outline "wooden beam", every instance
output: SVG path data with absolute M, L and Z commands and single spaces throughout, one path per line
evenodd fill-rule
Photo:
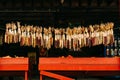
M 74 80 L 71 78 L 67 77 L 57 74 L 45 71 L 40 71 L 40 76 L 43 75 L 54 78 L 60 80 Z M 41 79 L 40 78 L 40 80 L 41 80 Z

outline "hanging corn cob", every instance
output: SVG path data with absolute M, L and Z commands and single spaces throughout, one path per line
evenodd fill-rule
M 78 28 L 76 26 L 76 36 L 77 46 L 76 51 L 80 50 L 79 42 L 79 38 L 77 37 L 79 37 L 78 32 Z
M 62 48 L 62 42 L 63 44 L 62 40 L 63 42 L 62 37 L 62 28 L 60 28 L 59 31 L 60 32 L 59 39 L 60 37 L 59 42 L 60 42 L 59 47 Z
M 12 24 L 10 24 L 9 33 L 9 43 L 12 43 L 13 41 L 13 29 Z
M 38 43 L 39 47 L 43 46 L 43 40 L 42 31 L 42 27 L 40 27 L 38 33 Z
M 10 24 L 6 24 L 6 30 L 4 40 L 5 43 L 9 43 L 9 30 Z
M 59 40 L 60 42 L 60 35 L 61 37 L 59 29 L 55 29 L 55 48 L 59 48 L 60 44 Z
M 32 39 L 33 43 L 32 44 L 33 47 L 36 47 L 36 27 L 33 28 Z
M 26 31 L 25 44 L 26 46 L 30 46 L 29 39 L 30 41 L 30 27 L 28 26 L 26 26 Z
M 72 49 L 73 44 L 72 46 L 71 43 L 71 42 L 72 34 L 74 38 L 73 41 L 74 42 L 76 38 L 74 37 L 77 35 L 73 35 L 73 29 L 70 29 L 69 34 L 68 40 L 69 40 L 68 48 L 71 49 Z M 75 47 L 75 46 L 74 45 L 74 47 Z
M 106 45 L 107 45 L 107 30 L 105 28 L 105 24 L 101 24 L 102 27 L 103 25 L 103 44 Z
M 98 33 L 99 29 L 99 25 L 94 25 L 93 29 L 94 27 L 94 31 L 95 41 L 95 44 L 93 45 L 98 45 L 99 43 L 99 31 Z
M 20 29 L 21 25 L 20 27 L 20 22 L 17 22 L 17 28 L 18 38 L 18 42 L 20 42 L 21 36 L 21 27 Z
M 106 22 L 105 27 L 105 31 L 107 36 L 105 37 L 107 38 L 106 42 L 107 40 L 106 44 L 107 46 L 110 42 L 110 34 L 109 36 L 110 32 L 109 28 L 110 28 L 108 24 Z
M 103 38 L 104 33 L 104 29 L 102 25 L 103 24 L 99 25 L 99 36 L 100 34 L 99 39 L 99 44 L 103 44 L 103 42 L 104 36 Z
M 90 42 L 88 30 L 88 28 L 85 28 L 85 32 L 86 36 L 85 35 L 86 39 L 86 46 L 89 46 Z
M 82 28 L 83 40 L 83 47 L 87 46 L 86 45 L 86 36 L 85 31 L 85 27 Z
M 15 23 L 10 23 L 6 24 L 6 30 L 5 35 L 4 42 L 9 44 L 10 43 L 15 43 L 20 42 L 20 45 L 23 46 L 31 46 L 36 47 L 36 46 L 40 47 L 44 47 L 45 48 L 50 49 L 53 44 L 53 36 L 52 31 L 56 32 L 55 33 L 55 48 L 63 48 L 65 47 L 72 50 L 80 50 L 81 47 L 92 46 L 94 46 L 102 44 L 106 45 L 111 44 L 115 43 L 114 42 L 113 28 L 114 24 L 112 22 L 103 24 L 103 23 L 99 25 L 91 25 L 87 28 L 88 27 L 75 27 L 72 29 L 68 27 L 67 29 L 63 28 L 57 29 L 59 28 L 54 28 L 48 27 L 50 28 L 44 28 L 43 35 L 42 32 L 42 27 L 37 27 L 36 25 L 34 28 L 32 24 L 32 26 L 28 25 L 22 26 L 21 27 L 20 22 L 17 22 L 17 27 Z
M 66 33 L 65 29 L 61 30 L 64 31 L 62 33 L 62 37 L 63 43 L 62 48 L 65 48 L 66 46 Z
M 66 48 L 69 48 L 69 44 L 71 43 L 69 43 L 70 37 L 70 29 L 69 26 L 66 30 Z
M 13 30 L 13 43 L 17 43 L 18 42 L 18 38 L 17 27 L 14 22 L 13 24 L 12 22 Z
M 73 34 L 72 33 L 72 29 L 71 31 L 71 35 L 69 36 L 73 35 L 73 49 L 75 51 L 77 51 L 78 47 L 78 41 L 77 34 L 77 30 L 76 26 L 73 30 Z
M 46 41 L 47 35 L 46 37 L 47 33 L 47 29 L 45 28 L 44 27 L 43 39 L 43 46 L 45 49 L 46 45 L 46 43 L 47 39 Z
M 113 44 L 114 42 L 114 35 L 113 31 L 114 23 L 110 22 L 112 23 L 109 23 L 110 29 L 110 44 Z
M 78 45 L 80 49 L 81 47 L 81 27 L 79 25 L 78 30 L 78 38 L 79 44 Z
M 21 38 L 20 45 L 23 46 L 25 45 L 25 40 L 26 34 L 24 26 L 22 26 L 21 29 Z
M 36 46 L 40 47 L 39 44 L 40 46 L 39 41 L 39 27 L 37 27 L 36 32 Z
M 47 49 L 50 49 L 53 44 L 53 40 L 52 33 L 52 29 L 53 28 L 49 27 L 48 32 L 48 40 L 47 45 Z

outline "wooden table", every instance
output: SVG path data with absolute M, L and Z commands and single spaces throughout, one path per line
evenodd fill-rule
M 54 78 L 61 80 L 73 80 L 72 78 L 63 76 L 64 75 L 59 75 L 55 73 L 51 72 L 52 71 L 62 71 L 60 72 L 65 71 L 86 71 L 88 74 L 90 71 L 90 74 L 97 75 L 110 75 L 110 76 L 114 74 L 115 75 L 120 75 L 120 58 L 113 57 L 115 58 L 39 58 L 39 64 L 38 68 L 40 72 L 40 80 L 42 80 L 43 75 Z M 107 72 L 109 73 L 106 73 Z
M 7 76 L 9 71 L 11 75 L 15 75 L 17 73 L 13 74 L 11 73 L 14 72 L 21 72 L 21 71 L 25 73 L 25 80 L 28 80 L 28 68 L 29 70 L 28 65 L 29 67 L 28 62 L 29 64 L 28 58 L 0 58 L 0 71 L 2 74 L 0 74 L 1 75 L 3 75 L 5 73 L 5 76 L 6 74 Z M 3 72 L 4 72 L 4 73 L 3 73 Z

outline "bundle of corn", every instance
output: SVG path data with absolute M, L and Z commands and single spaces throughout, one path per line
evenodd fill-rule
M 43 28 L 40 26 L 41 27 L 30 25 L 26 25 L 24 26 L 19 24 L 21 23 L 17 22 L 17 26 L 15 23 L 10 23 L 6 24 L 6 28 L 5 39 L 5 43 L 15 43 L 20 42 L 20 45 L 23 46 L 31 46 L 36 47 L 36 46 L 40 47 L 44 47 L 45 48 L 50 49 L 53 44 L 53 39 L 55 40 L 54 45 L 55 48 L 64 48 L 64 47 L 75 51 L 80 50 L 81 47 L 94 46 L 102 44 L 106 45 L 115 43 L 114 42 L 114 38 L 113 29 L 114 23 L 111 22 L 98 25 L 98 24 L 93 25 L 89 25 L 89 27 L 77 26 L 79 27 L 69 28 L 71 27 L 65 28 L 53 28 L 51 27 L 47 28 Z M 54 38 L 53 36 L 53 31 L 55 34 Z

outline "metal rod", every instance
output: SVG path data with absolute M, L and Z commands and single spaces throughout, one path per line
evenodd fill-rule
M 55 10 L 48 9 L 46 10 L 0 10 L 0 13 L 16 13 L 20 12 L 21 13 L 31 12 L 35 13 L 34 12 L 36 13 L 43 12 L 58 12 Z
M 5 28 L 0 28 L 0 30 L 6 31 L 5 30 Z

